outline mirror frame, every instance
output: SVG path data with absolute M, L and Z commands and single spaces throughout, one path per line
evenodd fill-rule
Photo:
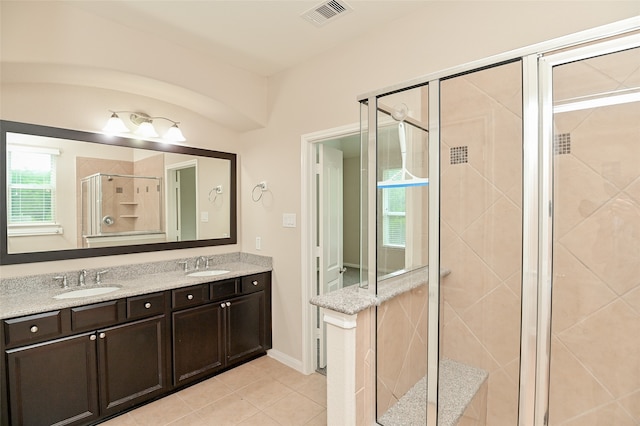
M 4 212 L 0 221 L 0 265 L 19 264 L 126 254 L 178 249 L 237 244 L 237 154 L 156 142 L 67 129 L 4 120 L 0 120 L 0 162 L 3 166 L 0 175 L 0 211 Z M 34 252 L 8 253 L 7 217 L 7 176 L 6 172 L 7 150 L 7 133 L 17 133 L 64 139 L 83 142 L 150 150 L 156 151 L 230 160 L 230 230 L 228 238 L 194 240 L 175 242 L 152 243 L 135 245 L 92 248 L 83 248 Z

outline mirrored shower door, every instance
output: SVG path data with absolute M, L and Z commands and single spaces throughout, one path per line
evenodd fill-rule
M 585 59 L 573 60 L 571 52 L 549 57 L 553 99 L 553 148 L 551 152 L 553 203 L 552 271 L 548 422 L 551 426 L 628 426 L 640 424 L 640 47 L 596 56 L 598 49 L 591 46 L 595 53 Z

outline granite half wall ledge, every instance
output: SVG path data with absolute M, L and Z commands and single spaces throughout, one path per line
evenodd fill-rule
M 349 315 L 354 315 L 373 306 L 378 306 L 385 302 L 394 298 L 399 295 L 412 290 L 428 283 L 428 267 L 426 266 L 410 271 L 393 275 L 378 282 L 378 294 L 374 295 L 370 293 L 369 289 L 363 289 L 356 285 L 348 287 L 320 296 L 315 296 L 310 299 L 310 303 L 316 306 Z M 449 274 L 451 270 L 445 269 L 440 269 L 440 276 L 443 277 Z

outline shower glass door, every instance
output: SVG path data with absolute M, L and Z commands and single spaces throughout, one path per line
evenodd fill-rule
M 377 98 L 377 110 L 376 233 L 377 293 L 392 286 L 388 281 L 399 276 L 414 283 L 413 289 L 383 302 L 376 310 L 377 341 L 376 362 L 376 418 L 379 424 L 388 426 L 426 423 L 427 400 L 426 395 L 428 312 L 429 293 L 427 283 L 429 198 L 428 178 L 429 174 L 428 162 L 429 85 L 424 85 Z
M 552 68 L 553 94 L 553 262 L 551 305 L 550 368 L 548 424 L 554 426 L 588 425 L 593 426 L 640 425 L 640 47 L 626 50 L 578 60 L 568 58 Z
M 438 424 L 509 426 L 518 425 L 518 404 L 520 357 L 523 203 L 522 61 L 518 60 L 452 77 L 442 81 L 440 87 L 441 108 L 440 267 L 447 272 L 440 280 L 440 355 L 438 381 Z M 457 424 L 451 421 L 461 417 Z

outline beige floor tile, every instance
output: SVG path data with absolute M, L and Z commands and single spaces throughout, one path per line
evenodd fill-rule
M 313 401 L 326 408 L 327 403 L 326 382 L 326 377 L 318 373 L 314 373 L 306 377 L 308 377 L 304 384 L 295 390 Z
M 277 381 L 272 379 L 270 376 L 259 380 L 237 391 L 236 393 L 241 396 L 259 409 L 264 409 L 281 399 L 286 397 L 293 392 L 292 389 Z
M 239 423 L 238 426 L 279 426 L 279 423 L 273 419 L 263 412 L 258 412 L 258 413 Z
M 167 426 L 210 426 L 210 423 L 197 415 L 198 414 L 194 412 L 190 414 L 175 421 L 168 424 Z
M 302 395 L 294 392 L 290 396 L 279 401 L 264 410 L 265 413 L 277 421 L 281 425 L 293 426 L 304 425 L 323 411 L 323 407 Z
M 250 364 L 245 364 L 216 376 L 216 379 L 223 383 L 234 391 L 246 386 L 264 377 L 266 373 Z
M 306 383 L 307 376 L 295 370 L 285 366 L 273 372 L 278 371 L 278 374 L 270 374 L 270 378 L 271 377 L 289 387 L 293 389 L 297 389 L 302 386 Z
M 306 423 L 305 426 L 327 426 L 327 416 L 326 409 Z
M 229 425 L 235 425 L 245 420 L 259 412 L 257 408 L 239 395 L 235 393 L 218 400 L 195 412 L 210 425 L 222 426 Z
M 189 387 L 177 393 L 178 396 L 194 410 L 199 409 L 219 399 L 229 395 L 233 392 L 230 388 L 216 378 L 215 377 Z
M 141 426 L 149 425 L 152 426 L 165 425 L 187 415 L 193 411 L 181 398 L 173 394 L 134 410 L 130 414 L 137 424 Z
M 100 425 L 104 426 L 137 426 L 137 424 L 129 412 L 124 414 L 119 416 L 105 422 Z

